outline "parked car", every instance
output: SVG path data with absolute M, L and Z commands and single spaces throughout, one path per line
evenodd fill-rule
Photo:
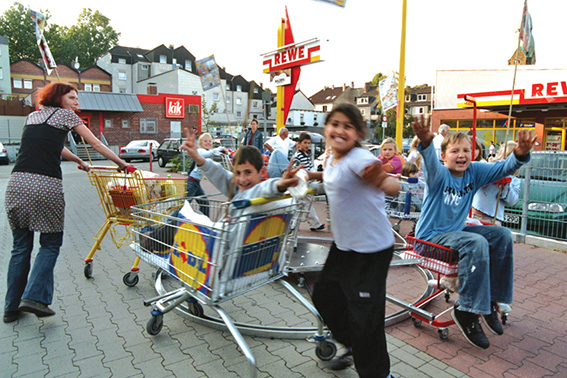
M 2 143 L 0 141 L 0 164 L 5 165 L 9 164 L 9 159 L 7 151 L 4 147 Z
M 221 146 L 221 145 L 226 148 L 231 150 L 236 151 L 237 141 L 237 139 L 233 137 L 220 137 L 222 138 L 217 138 L 213 140 L 213 148 L 215 148 Z
M 150 144 L 152 151 L 152 159 L 155 159 L 157 151 L 159 144 L 156 140 L 135 140 L 130 142 L 124 147 L 120 148 L 119 155 L 121 158 L 127 162 L 138 159 L 150 161 Z
M 163 141 L 158 147 L 156 152 L 156 156 L 158 163 L 159 167 L 164 167 L 168 162 L 180 154 L 179 147 L 184 139 L 180 138 L 168 138 Z
M 543 236 L 565 239 L 567 235 L 567 151 L 536 151 L 531 153 L 531 161 L 520 170 L 517 177 L 521 180 L 521 191 L 518 204 L 512 207 L 506 207 L 504 225 L 513 229 L 521 229 L 522 209 L 524 205 L 524 195 L 527 166 L 531 166 L 529 186 L 529 199 L 528 208 L 527 231 Z

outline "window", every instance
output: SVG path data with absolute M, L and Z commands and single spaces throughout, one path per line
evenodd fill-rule
M 157 119 L 155 118 L 140 118 L 140 133 L 150 133 L 157 134 Z
M 258 108 L 258 102 L 257 101 L 253 101 L 252 105 L 254 109 L 255 108 Z
M 128 119 L 123 119 L 122 122 L 122 128 L 130 128 L 129 121 Z
M 100 85 L 98 84 L 93 84 L 93 91 L 96 92 L 100 92 Z
M 104 128 L 112 128 L 113 121 L 111 120 L 113 119 L 105 119 L 104 122 Z
M 405 98 L 405 102 L 411 102 L 411 95 L 406 95 Z
M 159 60 L 160 63 L 167 63 L 167 56 L 165 55 L 160 55 Z
M 241 105 L 242 103 L 241 99 L 240 98 L 236 98 L 236 103 L 237 105 Z
M 230 97 L 227 97 L 226 99 L 226 103 L 229 104 L 231 101 Z
M 2 67 L 0 67 L 0 80 L 4 79 L 3 78 L 3 74 Z M 1 53 L 0 51 L 0 55 L 1 57 Z
M 16 88 L 21 88 L 23 87 L 22 80 L 21 78 L 14 78 L 13 81 L 13 87 Z
M 124 94 L 126 93 L 126 88 L 119 88 L 119 93 Z
M 236 90 L 238 92 L 242 92 L 242 86 L 241 85 L 237 85 Z
M 256 86 L 254 89 L 254 93 L 259 93 L 259 90 Z
M 118 76 L 119 80 L 127 80 L 127 77 L 126 72 L 119 71 L 119 75 Z
M 216 92 L 214 93 L 213 94 L 213 100 L 215 101 L 219 101 L 219 94 L 220 93 Z
M 32 80 L 30 79 L 24 79 L 23 84 L 24 88 L 27 89 L 32 89 L 33 87 Z
M 418 94 L 417 97 L 417 101 L 426 101 L 427 99 L 427 95 L 425 94 Z
M 177 60 L 178 59 L 174 58 L 173 57 L 172 62 L 173 67 L 176 67 L 177 65 Z
M 192 70 L 192 64 L 191 60 L 185 60 L 185 68 L 186 70 L 191 72 Z
M 142 65 L 140 66 L 141 70 L 147 71 L 149 68 L 149 66 L 147 65 Z
M 365 116 L 365 109 L 361 109 L 361 112 L 362 116 Z
M 230 91 L 230 84 L 227 83 L 226 86 L 226 90 Z
M 92 91 L 92 84 L 88 83 L 85 83 L 84 86 L 84 91 Z
M 323 106 L 323 108 L 322 106 L 323 112 L 327 112 L 327 106 Z
M 119 58 L 118 61 L 119 64 L 126 64 L 126 59 L 124 58 Z
M 236 117 L 240 119 L 241 117 L 242 119 L 242 113 L 241 111 L 237 111 L 236 113 Z

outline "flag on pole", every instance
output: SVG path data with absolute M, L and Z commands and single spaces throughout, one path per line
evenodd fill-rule
M 384 112 L 398 105 L 398 93 L 397 82 L 393 74 L 380 81 L 379 82 L 379 86 L 380 98 L 382 106 L 383 112 Z
M 208 90 L 220 85 L 221 82 L 218 68 L 215 61 L 214 55 L 210 56 L 202 59 L 195 62 L 197 70 L 201 80 L 202 86 L 204 91 Z
M 520 34 L 521 46 L 526 57 L 531 59 L 535 53 L 535 45 L 533 36 L 532 31 L 532 23 L 531 16 L 528 11 L 527 4 L 527 0 L 526 0 L 524 6 Z
M 45 27 L 45 17 L 42 13 L 30 10 L 30 14 L 33 22 L 35 31 L 37 44 L 48 75 L 51 75 L 52 69 L 57 67 L 57 66 L 49 48 L 43 32 Z
M 321 1 L 333 4 L 344 8 L 346 4 L 346 0 L 318 0 Z

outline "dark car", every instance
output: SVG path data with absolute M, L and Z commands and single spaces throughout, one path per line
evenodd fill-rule
M 184 139 L 180 138 L 170 138 L 166 139 L 161 143 L 156 152 L 156 156 L 158 163 L 159 167 L 164 167 L 169 161 L 180 155 L 179 147 Z
M 565 239 L 567 234 L 567 151 L 536 151 L 531 153 L 531 161 L 520 170 L 517 177 L 521 180 L 521 191 L 518 204 L 512 207 L 506 207 L 504 225 L 517 230 L 521 229 L 522 211 L 524 204 L 524 191 L 526 187 L 525 182 L 529 166 L 530 167 L 529 194 L 527 226 L 527 231 L 543 236 Z

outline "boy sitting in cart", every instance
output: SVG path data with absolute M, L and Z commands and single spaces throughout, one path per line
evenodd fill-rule
M 412 126 L 421 143 L 418 147 L 424 162 L 424 174 L 426 188 L 422 211 L 416 229 L 416 238 L 447 247 L 458 252 L 459 297 L 451 315 L 467 340 L 474 346 L 484 349 L 488 348 L 490 344 L 479 323 L 479 314 L 492 333 L 502 335 L 504 330 L 497 317 L 497 302 L 512 303 L 513 281 L 513 236 L 507 228 L 496 226 L 466 226 L 465 221 L 470 209 L 475 192 L 483 186 L 512 174 L 531 159 L 529 154 L 537 139 L 529 130 L 518 130 L 518 144 L 513 153 L 505 160 L 490 164 L 479 162 L 471 162 L 472 146 L 470 138 L 463 133 L 451 133 L 443 140 L 441 155 L 444 165 L 438 160 L 432 142 L 435 136 L 430 129 L 430 118 L 418 117 Z

